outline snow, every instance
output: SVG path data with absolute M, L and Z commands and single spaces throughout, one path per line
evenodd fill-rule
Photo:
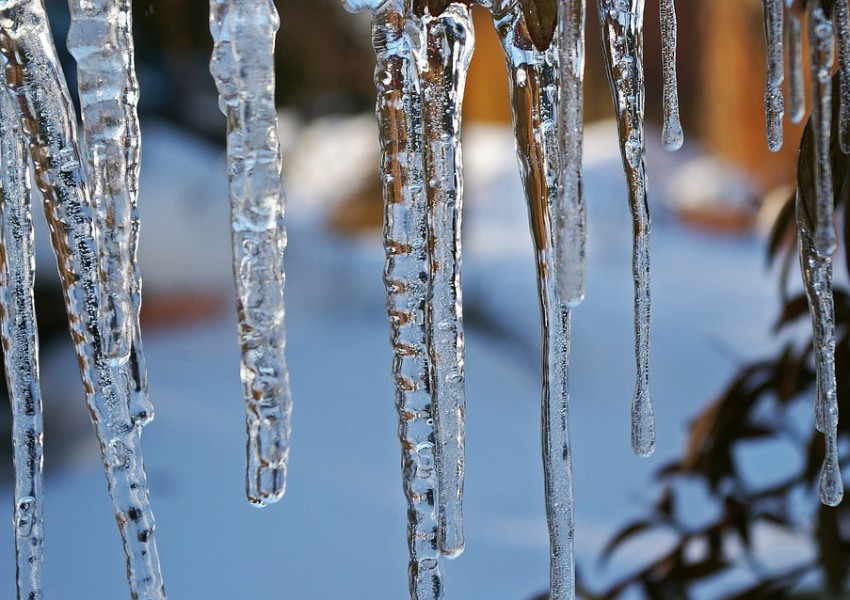
M 288 355 L 294 404 L 292 449 L 287 497 L 277 506 L 257 511 L 244 500 L 244 408 L 241 398 L 235 312 L 230 305 L 212 320 L 166 329 L 142 326 L 156 420 L 145 429 L 143 446 L 166 588 L 173 598 L 246 598 L 251 597 L 396 599 L 407 595 L 406 519 L 390 370 L 391 352 L 382 279 L 383 253 L 378 235 L 346 239 L 326 234 L 321 221 L 350 183 L 338 175 L 353 167 L 344 150 L 354 137 L 375 145 L 361 154 L 364 173 L 377 168 L 375 120 L 361 117 L 289 128 L 297 137 L 286 152 L 284 182 L 288 195 L 287 301 Z M 656 454 L 649 460 L 635 458 L 630 451 L 629 407 L 634 375 L 630 221 L 614 123 L 587 125 L 584 162 L 589 232 L 587 298 L 573 313 L 571 412 L 576 502 L 576 557 L 583 576 L 597 584 L 617 578 L 646 556 L 640 552 L 615 553 L 607 570 L 596 569 L 595 559 L 612 532 L 641 512 L 654 495 L 649 476 L 681 451 L 689 419 L 717 392 L 742 360 L 763 356 L 770 348 L 770 325 L 778 310 L 774 280 L 764 267 L 764 241 L 755 237 L 726 237 L 687 230 L 655 200 L 677 164 L 661 150 L 656 133 L 647 134 L 653 210 L 653 386 L 658 437 Z M 467 415 L 465 509 L 466 552 L 444 566 L 447 598 L 527 600 L 547 588 L 548 552 L 539 443 L 540 339 L 533 253 L 510 130 L 466 124 L 463 136 L 466 173 L 464 255 Z M 69 599 L 126 597 L 124 558 L 69 343 L 67 350 L 44 353 L 43 382 L 48 425 L 45 442 L 45 596 Z M 143 122 L 140 259 L 146 294 L 191 289 L 232 297 L 224 156 L 161 125 Z M 0 547 L 0 597 L 14 597 L 14 550 L 8 541 Z M 309 151 L 326 158 L 321 171 L 299 169 Z M 769 455 L 751 456 L 747 468 L 778 469 Z M 786 560 L 803 546 L 782 536 Z M 3 482 L 2 503 L 13 508 L 10 481 Z M 319 127 L 334 134 L 315 135 Z

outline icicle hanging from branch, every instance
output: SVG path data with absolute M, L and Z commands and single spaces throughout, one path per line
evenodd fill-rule
M 154 532 L 155 528 L 140 448 L 141 429 L 130 415 L 131 382 L 118 378 L 104 347 L 109 332 L 103 329 L 103 307 L 98 267 L 97 222 L 91 204 L 76 138 L 75 118 L 68 91 L 54 48 L 42 0 L 22 0 L 0 6 L 0 51 L 4 56 L 6 85 L 14 97 L 17 116 L 27 136 L 37 182 L 44 198 L 46 215 L 63 284 L 71 328 L 89 408 L 99 440 L 109 487 L 127 558 L 127 572 L 132 596 L 154 600 L 165 598 Z
M 210 68 L 219 93 L 219 106 L 227 118 L 227 152 L 234 270 L 239 327 L 238 336 L 242 354 L 241 371 L 248 437 L 247 452 L 246 491 L 249 501 L 258 507 L 281 500 L 285 490 L 292 405 L 285 354 L 283 253 L 287 238 L 283 224 L 284 200 L 280 178 L 281 162 L 274 97 L 274 37 L 279 25 L 278 14 L 271 0 L 210 0 L 210 24 L 214 45 Z

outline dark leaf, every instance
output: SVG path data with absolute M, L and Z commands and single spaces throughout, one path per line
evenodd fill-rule
M 808 301 L 806 295 L 800 294 L 786 301 L 784 304 L 782 312 L 778 320 L 773 327 L 776 332 L 789 323 L 795 321 L 799 318 L 804 316 L 808 317 Z
M 520 0 L 524 17 L 529 34 L 536 48 L 542 52 L 549 48 L 553 40 L 557 23 L 558 11 L 558 0 Z
M 602 551 L 599 560 L 600 564 L 606 562 L 610 557 L 614 550 L 629 538 L 642 532 L 656 525 L 655 521 L 649 520 L 642 520 L 631 523 L 619 531 L 606 545 Z
M 848 572 L 848 563 L 846 549 L 840 537 L 840 530 L 838 518 L 839 509 L 825 506 L 820 506 L 818 514 L 818 525 L 817 538 L 820 561 L 825 573 L 827 584 L 832 593 L 836 594 L 842 591 Z
M 794 240 L 796 235 L 795 214 L 795 194 L 792 193 L 783 205 L 772 226 L 768 241 L 768 260 L 771 262 L 775 259 L 779 251 L 785 247 L 786 250 L 795 247 Z
M 430 13 L 434 16 L 439 16 L 452 2 L 452 0 L 426 0 L 427 5 Z

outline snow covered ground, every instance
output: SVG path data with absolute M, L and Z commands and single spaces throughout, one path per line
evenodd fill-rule
M 377 147 L 372 117 L 319 122 L 308 128 L 286 127 L 289 246 L 287 252 L 288 353 L 295 404 L 289 489 L 281 504 L 257 511 L 244 500 L 244 421 L 231 295 L 225 171 L 223 155 L 156 123 L 144 128 L 141 259 L 146 294 L 201 290 L 227 298 L 228 307 L 213 319 L 169 328 L 150 327 L 143 333 L 156 418 L 142 437 L 166 585 L 171 598 L 396 599 L 406 597 L 405 503 L 402 496 L 382 278 L 383 252 L 377 235 L 345 240 L 325 233 L 323 216 L 351 188 L 351 178 L 370 175 Z M 574 311 L 571 426 L 575 468 L 577 557 L 584 577 L 599 584 L 626 572 L 648 549 L 616 554 L 608 571 L 595 568 L 598 551 L 614 530 L 640 513 L 653 496 L 650 474 L 681 451 L 689 419 L 717 392 L 742 360 L 760 356 L 770 348 L 769 327 L 778 309 L 761 239 L 707 234 L 684 227 L 653 198 L 653 388 L 658 426 L 657 454 L 645 461 L 630 452 L 628 413 L 634 379 L 630 219 L 612 124 L 588 127 L 585 163 L 590 241 L 587 301 Z M 539 325 L 532 252 L 511 135 L 508 129 L 478 127 L 465 130 L 464 292 L 467 350 L 467 407 L 466 553 L 445 565 L 446 598 L 526 600 L 547 588 L 548 554 L 539 445 Z M 45 596 L 70 600 L 126 597 L 123 555 L 73 359 L 59 350 L 44 356 L 46 406 L 73 435 L 60 445 L 60 432 L 47 431 Z M 0 553 L 0 597 L 14 597 L 12 533 L 7 525 Z M 651 147 L 650 190 L 661 190 L 678 161 Z M 752 458 L 755 470 L 778 469 L 776 456 Z M 4 481 L 0 504 L 12 508 L 9 481 Z M 706 511 L 695 497 L 695 518 Z

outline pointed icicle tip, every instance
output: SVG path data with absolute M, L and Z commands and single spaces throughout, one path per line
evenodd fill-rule
M 654 414 L 648 390 L 639 387 L 635 392 L 633 403 L 632 418 L 632 450 L 638 456 L 644 458 L 651 456 L 654 452 L 656 439 Z
M 676 120 L 669 124 L 665 122 L 662 133 L 662 142 L 665 149 L 670 152 L 679 150 L 683 146 L 684 138 L 684 134 L 679 120 Z
M 839 505 L 843 498 L 844 489 L 841 471 L 837 461 L 837 457 L 828 457 L 824 462 L 820 475 L 819 488 L 820 500 L 825 505 L 834 507 Z

